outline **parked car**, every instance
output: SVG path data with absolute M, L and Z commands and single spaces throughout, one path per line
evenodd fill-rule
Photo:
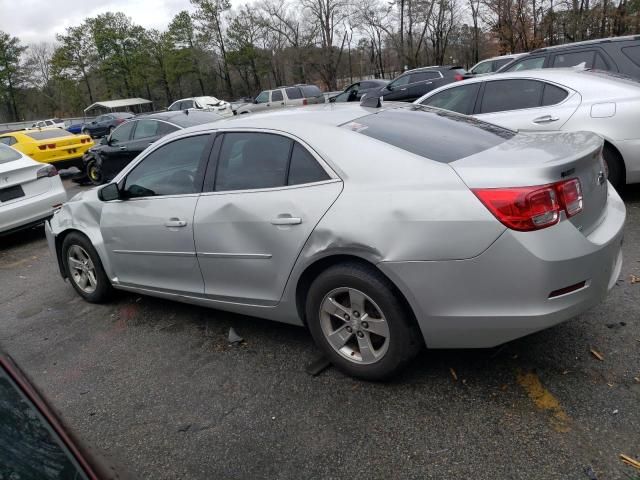
M 377 380 L 393 375 L 422 348 L 491 347 L 569 319 L 600 302 L 620 276 L 625 205 L 603 176 L 602 139 L 591 132 L 529 134 L 519 133 L 451 112 L 415 105 L 374 110 L 353 103 L 242 117 L 188 129 L 166 136 L 140 155 L 107 186 L 82 192 L 58 211 L 44 229 L 62 274 L 81 297 L 90 302 L 105 302 L 114 288 L 226 310 L 308 327 L 315 341 L 332 363 L 351 375 Z
M 548 47 L 534 50 L 502 67 L 498 72 L 513 72 L 532 69 L 572 67 L 584 63 L 586 68 L 609 71 L 624 74 L 640 80 L 640 35 L 617 37 L 586 41 Z
M 626 183 L 640 183 L 640 84 L 635 80 L 607 72 L 600 72 L 571 69 L 549 69 L 499 74 L 469 80 L 459 85 L 450 85 L 429 93 L 416 102 L 422 104 L 472 115 L 482 120 L 509 128 L 523 130 L 593 131 L 605 139 L 603 154 L 607 164 L 609 181 L 618 189 Z
M 94 120 L 83 125 L 81 132 L 86 135 L 89 135 L 94 138 L 102 137 L 110 134 L 118 125 L 135 116 L 131 113 L 127 112 L 115 112 L 98 116 Z
M 89 180 L 97 186 L 112 178 L 124 168 L 145 149 L 167 134 L 186 128 L 197 125 L 214 122 L 223 118 L 219 113 L 204 111 L 179 111 L 164 112 L 137 117 L 119 126 L 107 137 L 103 137 L 101 143 L 92 148 L 83 156 L 84 170 Z
M 168 107 L 167 111 L 175 111 L 196 110 L 211 111 L 223 116 L 229 116 L 233 115 L 230 103 L 211 96 L 202 96 L 200 97 L 193 97 L 177 100 Z
M 0 235 L 42 224 L 49 217 L 53 214 L 54 209 L 60 206 L 67 198 L 66 192 L 61 182 L 55 167 L 35 161 L 17 150 L 0 143 Z
M 45 128 L 49 127 L 64 128 L 66 127 L 64 120 L 58 118 L 49 119 L 40 121 L 33 123 L 31 128 Z
M 83 127 L 85 123 L 76 123 L 68 126 L 66 129 L 69 133 L 78 134 L 82 133 L 82 127 Z
M 78 439 L 60 419 L 45 399 L 11 358 L 0 350 L 0 416 L 2 423 L 0 430 L 0 479 L 70 479 L 111 480 L 131 478 L 120 466 L 117 471 L 96 455 L 94 450 L 81 443 Z
M 347 102 L 360 101 L 363 95 L 365 95 L 371 91 L 376 91 L 386 86 L 390 82 L 387 80 L 374 79 L 370 80 L 365 80 L 354 83 L 346 88 L 344 91 L 330 98 L 329 102 L 333 103 L 338 102 Z
M 513 54 L 498 56 L 483 60 L 474 65 L 465 75 L 465 78 L 469 78 L 480 75 L 484 75 L 496 72 L 498 70 L 505 65 L 528 54 L 524 53 L 519 53 L 517 54 Z
M 10 146 L 39 162 L 55 164 L 59 168 L 65 168 L 71 166 L 82 167 L 82 155 L 95 144 L 88 135 L 75 135 L 58 128 L 49 128 L 47 129 L 14 131 L 0 135 L 0 143 Z
M 253 103 L 249 103 L 244 105 L 240 105 L 234 112 L 236 115 L 284 107 L 295 106 L 299 106 L 312 104 L 325 103 L 325 99 L 320 89 L 314 85 L 308 85 L 301 84 L 288 87 L 280 87 L 276 89 L 263 91 L 254 99 Z
M 428 92 L 443 85 L 462 80 L 464 80 L 465 70 L 457 66 L 433 66 L 431 67 L 425 67 L 407 71 L 376 92 L 369 92 L 369 96 L 375 95 L 382 98 L 387 101 L 396 101 L 411 102 Z

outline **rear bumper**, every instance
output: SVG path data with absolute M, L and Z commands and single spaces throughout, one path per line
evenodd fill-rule
M 570 319 L 601 302 L 619 277 L 622 265 L 621 247 L 625 214 L 624 205 L 614 189 L 610 187 L 606 214 L 601 224 L 586 237 L 567 220 L 553 227 L 535 232 L 505 231 L 493 245 L 479 256 L 467 260 L 423 262 L 383 262 L 378 264 L 404 294 L 413 308 L 427 345 L 432 348 L 467 348 L 492 347 Z M 567 294 L 549 298 L 550 292 L 583 282 L 587 282 L 583 288 Z
M 626 179 L 627 183 L 640 183 L 640 139 L 636 140 L 632 140 L 616 141 L 615 145 L 621 153 L 625 164 L 626 172 Z
M 53 187 L 45 192 L 23 200 L 4 205 L 0 204 L 0 233 L 8 233 L 23 228 L 27 228 L 42 222 L 53 214 L 54 209 L 53 205 L 64 203 L 67 199 L 67 195 L 61 182 L 59 181 L 54 183 Z

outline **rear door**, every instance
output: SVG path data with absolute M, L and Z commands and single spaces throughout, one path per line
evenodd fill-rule
M 194 220 L 196 248 L 204 282 L 206 295 L 213 299 L 253 304 L 274 305 L 280 300 L 287 280 L 300 251 L 318 222 L 342 190 L 342 183 L 307 146 L 287 136 L 269 132 L 232 131 L 217 138 L 213 151 L 213 158 L 207 170 L 205 190 L 198 203 Z
M 576 92 L 565 87 L 533 79 L 509 79 L 483 82 L 483 86 L 479 100 L 476 104 L 475 115 L 479 119 L 513 129 L 524 130 L 559 130 L 577 109 L 581 102 L 581 96 Z
M 408 86 L 407 100 L 414 100 L 434 89 L 439 87 L 447 83 L 440 72 L 435 70 L 433 71 L 428 71 L 412 73 L 410 76 L 410 82 Z

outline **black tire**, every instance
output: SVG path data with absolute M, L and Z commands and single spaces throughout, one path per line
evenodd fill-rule
M 608 173 L 608 180 L 618 192 L 622 189 L 626 183 L 626 174 L 624 162 L 619 153 L 609 144 L 605 144 L 603 151 L 603 156 L 607 165 Z
M 99 257 L 92 244 L 84 235 L 75 232 L 67 235 L 63 241 L 61 254 L 67 275 L 71 284 L 78 294 L 90 303 L 102 303 L 109 299 L 112 295 L 114 290 L 104 270 Z M 87 253 L 92 263 L 95 274 L 96 286 L 92 292 L 87 292 L 83 290 L 74 278 L 69 263 L 69 250 L 75 246 L 80 247 L 83 251 Z
M 332 266 L 321 273 L 311 284 L 306 300 L 306 318 L 309 329 L 316 343 L 333 365 L 350 376 L 373 381 L 385 380 L 397 374 L 420 350 L 424 345 L 422 336 L 411 313 L 389 280 L 372 266 L 355 262 Z M 344 287 L 357 290 L 370 298 L 379 308 L 388 325 L 388 346 L 385 353 L 373 363 L 363 364 L 350 360 L 336 350 L 329 342 L 321 324 L 321 306 L 329 293 Z M 356 344 L 358 339 L 354 337 Z
M 100 167 L 95 159 L 92 159 L 87 162 L 86 169 L 86 173 L 87 177 L 91 182 L 92 184 L 97 185 L 102 185 L 104 182 L 104 176 Z

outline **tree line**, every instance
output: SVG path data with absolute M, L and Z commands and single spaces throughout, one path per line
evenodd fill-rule
M 91 103 L 100 100 L 142 96 L 152 100 L 159 109 L 182 97 L 210 95 L 229 100 L 257 93 L 263 89 L 294 83 L 314 83 L 326 90 L 337 90 L 353 80 L 368 77 L 391 78 L 405 69 L 426 65 L 455 64 L 467 67 L 487 56 L 525 51 L 544 46 L 589 39 L 638 33 L 640 29 L 640 0 L 260 0 L 232 9 L 229 0 L 190 0 L 192 10 L 179 12 L 163 30 L 145 29 L 120 12 L 99 14 L 58 34 L 55 41 L 23 45 L 20 39 L 0 31 L 0 121 L 17 121 L 56 116 L 78 115 Z

